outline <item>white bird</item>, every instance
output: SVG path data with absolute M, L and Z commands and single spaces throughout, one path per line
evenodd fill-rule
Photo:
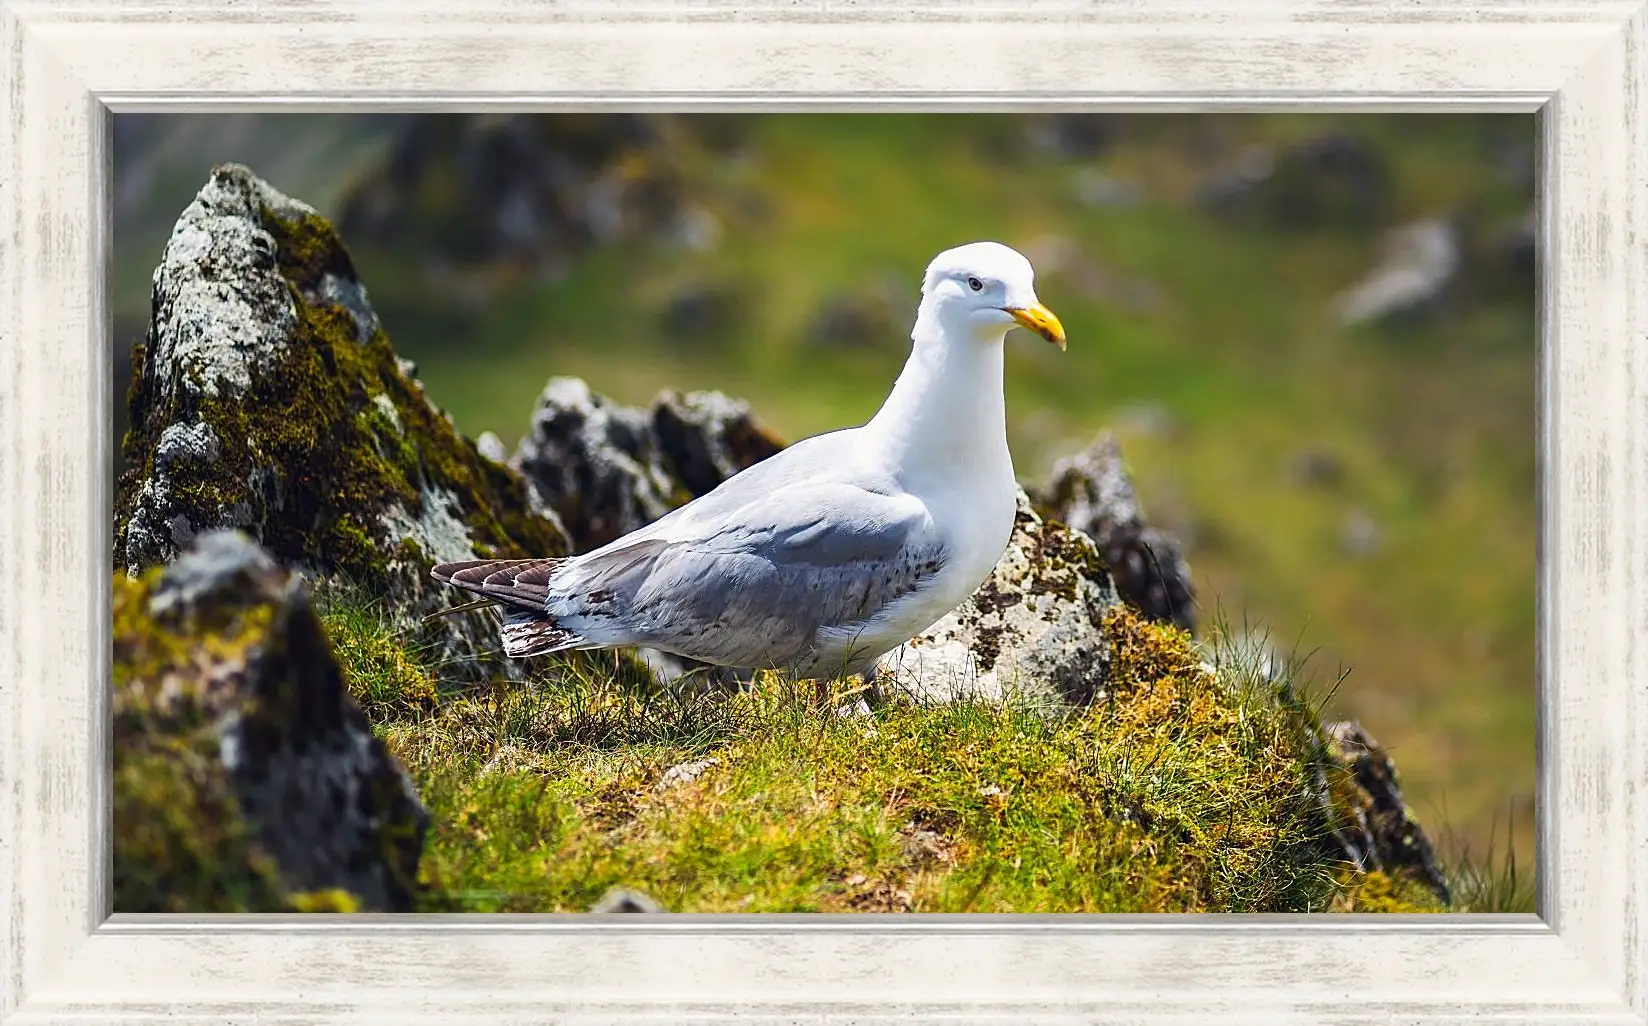
M 1007 443 L 1003 387 L 1004 335 L 1023 325 L 1064 349 L 1065 333 L 1057 317 L 1036 299 L 1033 268 L 1023 255 L 997 242 L 979 242 L 944 251 L 927 267 L 907 362 L 881 409 L 863 426 L 807 437 L 643 528 L 583 555 L 556 559 L 476 560 L 436 565 L 433 577 L 501 604 L 509 611 L 500 630 L 507 655 L 521 657 L 571 649 L 643 646 L 726 667 L 785 669 L 802 678 L 866 674 L 880 657 L 937 622 L 976 590 L 1002 556 L 1014 523 L 1016 482 Z

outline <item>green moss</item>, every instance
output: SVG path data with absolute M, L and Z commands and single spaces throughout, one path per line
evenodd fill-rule
M 1095 545 L 1086 539 L 1055 524 L 1044 521 L 1034 535 L 1035 543 L 1030 556 L 1030 591 L 1055 595 L 1069 602 L 1078 601 L 1081 579 L 1103 580 L 1107 578 L 1107 569 Z
M 1423 911 L 1439 909 L 1423 886 L 1403 876 L 1355 873 L 1325 841 L 1320 809 L 1313 795 L 1308 706 L 1289 690 L 1210 671 L 1189 635 L 1117 606 L 1105 618 L 1113 660 L 1105 695 L 1064 718 L 979 703 L 921 706 L 894 699 L 862 719 L 834 715 L 842 697 L 829 686 L 766 674 L 741 692 L 651 686 L 628 653 L 584 653 L 546 662 L 529 688 L 501 682 L 442 693 L 422 655 L 361 592 L 328 591 L 318 604 L 344 679 L 393 755 L 406 765 L 434 818 L 422 860 L 412 866 L 393 823 L 382 834 L 387 859 L 419 882 L 417 907 L 427 911 L 585 910 L 612 886 L 636 887 L 677 911 Z M 283 897 L 223 795 L 196 791 L 211 774 L 178 775 L 193 763 L 152 739 L 180 737 L 210 770 L 209 729 L 199 716 L 158 729 L 146 721 L 137 758 L 123 757 L 122 793 L 147 796 L 124 807 L 125 850 L 178 870 L 145 883 L 175 907 L 201 907 L 205 890 L 227 888 L 221 902 L 275 901 L 321 909 L 325 899 Z M 150 631 L 141 656 L 117 642 L 117 665 L 164 677 L 167 660 L 189 657 L 191 643 Z M 116 637 L 137 636 L 129 622 L 148 582 L 116 579 Z M 251 617 L 230 620 L 219 643 L 226 652 L 267 627 Z M 670 766 L 708 759 L 698 776 L 659 786 Z M 228 834 L 201 833 L 193 819 L 209 813 Z
M 1363 874 L 1347 871 L 1339 876 L 1341 891 L 1334 901 L 1334 911 L 1365 913 L 1430 913 L 1446 911 L 1432 892 L 1424 884 L 1403 875 L 1374 872 Z
M 250 394 L 216 398 L 202 395 L 191 408 L 167 408 L 140 378 L 130 396 L 132 423 L 124 451 L 137 470 L 124 480 L 119 508 L 130 509 L 138 484 L 155 473 L 154 452 L 160 430 L 171 423 L 207 422 L 218 438 L 222 457 L 206 466 L 173 465 L 166 474 L 184 506 L 225 515 L 240 506 L 265 528 L 261 540 L 278 562 L 314 566 L 364 582 L 380 583 L 389 568 L 388 551 L 396 541 L 383 526 L 383 512 L 395 505 L 416 513 L 426 490 L 452 496 L 477 548 L 495 555 L 560 555 L 566 544 L 551 523 L 530 513 L 523 482 L 505 468 L 487 462 L 424 397 L 420 387 L 403 373 L 381 328 L 363 342 L 349 310 L 321 299 L 326 275 L 356 281 L 349 255 L 328 221 L 314 214 L 293 214 L 264 207 L 261 220 L 276 242 L 276 258 L 297 310 L 297 333 L 277 365 L 255 379 Z M 412 562 L 429 562 L 427 553 L 417 552 Z M 282 512 L 265 516 L 277 503 Z M 379 405 L 386 399 L 394 416 Z
M 289 900 L 291 905 L 296 911 L 309 912 L 327 912 L 350 913 L 360 911 L 359 900 L 348 891 L 335 888 L 321 891 L 296 893 L 291 895 Z
M 217 723 L 210 686 L 219 678 L 199 668 L 218 664 L 230 673 L 238 658 L 267 637 L 271 619 L 267 606 L 213 605 L 223 615 L 198 636 L 178 634 L 157 624 L 145 611 L 157 570 L 139 580 L 113 575 L 113 775 L 114 907 L 121 912 L 211 912 L 288 911 L 300 907 L 284 889 L 276 863 L 255 837 L 238 804 L 221 761 Z

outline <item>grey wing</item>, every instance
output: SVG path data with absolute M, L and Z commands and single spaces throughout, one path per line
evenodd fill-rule
M 650 538 L 605 552 L 566 576 L 561 598 L 551 600 L 551 613 L 584 632 L 612 637 L 612 643 L 649 645 L 705 661 L 737 666 L 783 666 L 807 653 L 821 629 L 851 629 L 917 589 L 940 570 L 947 555 L 924 505 L 912 496 L 874 491 L 842 482 L 789 487 L 695 525 L 692 534 L 676 538 Z
M 675 537 L 723 522 L 752 503 L 764 501 L 779 492 L 807 486 L 818 481 L 820 467 L 841 466 L 851 458 L 852 440 L 858 429 L 846 429 L 814 436 L 802 440 L 728 478 L 709 492 L 673 510 L 657 520 L 588 554 L 596 557 L 610 550 L 629 549 L 644 539 Z

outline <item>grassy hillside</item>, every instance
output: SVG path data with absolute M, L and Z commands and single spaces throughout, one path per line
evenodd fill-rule
M 406 766 L 433 815 L 422 865 L 420 907 L 430 911 L 584 911 L 614 888 L 638 889 L 670 910 L 696 912 L 928 912 L 1441 911 L 1433 894 L 1407 875 L 1354 874 L 1327 836 L 1311 784 L 1313 705 L 1242 661 L 1221 659 L 1215 676 L 1186 636 L 1117 607 L 1106 619 L 1115 659 L 1107 698 L 1071 716 L 1049 718 L 1023 707 L 970 701 L 925 707 L 901 698 L 856 717 L 838 715 L 841 696 L 771 674 L 743 693 L 649 690 L 609 653 L 552 666 L 527 685 L 445 687 L 364 603 L 334 596 L 322 613 L 350 687 L 390 749 Z M 1476 910 L 1481 893 L 1468 887 L 1454 898 L 1456 910 Z
M 763 418 L 789 438 L 863 420 L 881 401 L 906 352 L 904 336 L 923 264 L 941 247 L 994 237 L 1038 255 L 1040 297 L 1062 317 L 1072 340 L 1067 354 L 1017 334 L 1009 339 L 1008 392 L 1011 441 L 1021 476 L 1035 478 L 1105 425 L 1117 429 L 1151 517 L 1185 538 L 1205 611 L 1267 628 L 1281 647 L 1315 652 L 1308 669 L 1326 683 L 1348 668 L 1329 711 L 1359 718 L 1391 749 L 1416 812 L 1480 849 L 1514 811 L 1518 850 L 1532 852 L 1534 555 L 1534 335 L 1531 291 L 1476 281 L 1436 316 L 1392 328 L 1340 328 L 1332 299 L 1378 261 L 1383 228 L 1417 216 L 1460 215 L 1486 233 L 1525 210 L 1532 186 L 1505 155 L 1532 144 L 1532 118 L 1498 116 L 1165 116 L 1111 121 L 1112 141 L 1085 156 L 1033 144 L 1017 116 L 791 115 L 748 118 L 731 126 L 744 143 L 724 151 L 683 139 L 663 153 L 718 229 L 707 249 L 648 237 L 596 246 L 554 275 L 491 270 L 460 275 L 431 270 L 430 252 L 349 238 L 389 335 L 466 434 L 492 429 L 513 445 L 547 376 L 574 373 L 620 401 L 644 402 L 662 387 L 715 388 L 748 398 Z M 1212 217 L 1195 200 L 1199 187 L 1254 142 L 1282 146 L 1334 127 L 1366 138 L 1389 163 L 1390 206 L 1369 222 L 1294 228 Z M 867 345 L 812 340 L 821 307 L 862 296 L 886 328 Z M 155 253 L 121 254 L 122 267 L 154 261 Z M 1301 459 L 1333 469 L 1303 481 Z M 239 153 L 210 151 L 205 162 L 242 158 Z
M 1315 651 L 1310 668 L 1327 679 L 1349 669 L 1335 704 L 1390 742 L 1418 811 L 1480 847 L 1514 810 L 1520 850 L 1530 851 L 1533 768 L 1533 329 L 1531 293 L 1461 302 L 1435 319 L 1394 329 L 1340 329 L 1330 303 L 1378 260 L 1382 236 L 1376 228 L 1288 231 L 1223 223 L 1196 208 L 1197 183 L 1241 144 L 1301 139 L 1330 126 L 1319 116 L 1128 121 L 1117 144 L 1091 160 L 1035 152 L 1007 118 L 811 115 L 754 119 L 746 161 L 703 158 L 704 201 L 723 223 L 722 241 L 707 253 L 645 243 L 598 249 L 558 281 L 504 288 L 469 315 L 454 315 L 448 297 L 418 289 L 417 254 L 359 251 L 360 265 L 394 337 L 465 429 L 518 437 L 535 393 L 549 373 L 576 373 L 622 401 L 643 402 L 663 386 L 720 388 L 747 398 L 781 433 L 794 437 L 862 420 L 874 411 L 906 354 L 901 322 L 880 344 L 852 349 L 806 344 L 810 319 L 832 297 L 893 290 L 907 318 L 925 261 L 940 248 L 974 238 L 997 238 L 1030 250 L 1049 235 L 1070 239 L 1087 268 L 1040 275 L 1040 296 L 1063 317 L 1072 341 L 1066 355 L 1023 335 L 1009 339 L 1008 389 L 1011 439 L 1021 476 L 1036 477 L 1106 424 L 1118 428 L 1151 515 L 1185 535 L 1204 606 L 1269 628 L 1281 646 Z M 1465 212 L 1488 221 L 1515 216 L 1528 195 L 1497 163 L 1505 140 L 1531 139 L 1531 118 L 1339 117 L 1330 124 L 1366 135 L 1390 159 L 1394 201 L 1386 221 Z M 734 296 L 726 315 L 697 338 L 673 331 L 665 312 L 673 296 L 704 287 Z M 1097 171 L 1138 191 L 1136 201 L 1093 207 L 1079 197 Z M 1315 450 L 1342 466 L 1336 485 L 1316 488 L 1297 482 L 1296 461 Z M 1378 548 L 1362 557 L 1346 552 L 1343 534 L 1362 519 L 1377 526 Z M 762 214 L 740 213 L 737 201 L 746 192 L 765 198 Z

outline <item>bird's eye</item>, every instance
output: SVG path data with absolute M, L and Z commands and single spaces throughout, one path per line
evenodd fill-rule
M 966 280 L 969 286 L 973 291 L 978 291 L 982 290 L 983 286 L 982 282 L 976 277 L 970 277 Z

